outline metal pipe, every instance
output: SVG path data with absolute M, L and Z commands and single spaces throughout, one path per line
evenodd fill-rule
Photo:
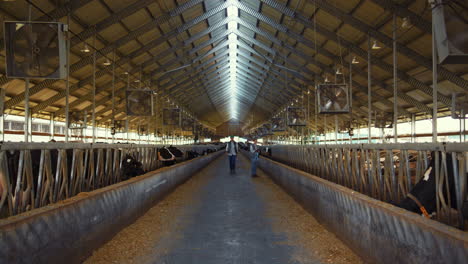
M 71 43 L 70 40 L 71 36 L 70 34 L 70 30 L 68 30 L 67 33 L 67 46 L 66 57 L 66 61 L 67 69 L 66 67 L 67 72 L 66 79 L 66 85 L 65 106 L 65 142 L 69 142 L 69 131 L 68 127 L 69 123 L 69 104 L 70 84 L 70 47 Z M 67 24 L 70 25 L 70 13 L 68 13 L 67 18 Z
M 412 114 L 411 117 L 411 142 L 413 143 L 415 142 L 416 126 L 415 122 L 416 122 L 415 118 L 415 114 Z
M 29 104 L 30 100 L 29 95 L 29 78 L 26 78 L 25 81 L 25 104 L 24 119 L 24 142 L 29 142 L 29 126 L 30 112 L 30 108 Z
M 93 65 L 92 84 L 93 89 L 92 94 L 92 143 L 95 143 L 96 137 L 96 49 L 94 49 L 93 56 Z M 93 47 L 96 47 L 96 34 L 94 34 L 93 43 Z
M 55 119 L 54 113 L 50 113 L 50 140 L 53 140 L 54 138 L 55 131 L 54 126 L 54 117 Z
M 5 138 L 4 117 L 4 110 L 5 94 L 5 90 L 4 88 L 0 88 L 0 95 L 1 105 L 0 112 L 1 110 L 0 119 L 0 132 L 2 136 L 2 140 L 0 141 L 4 142 Z
M 335 114 L 335 144 L 338 144 L 338 115 Z
M 437 83 L 438 79 L 437 72 L 437 53 L 435 35 L 435 22 L 433 18 L 432 21 L 432 53 L 433 75 L 433 89 L 432 93 L 433 97 L 433 103 L 432 124 L 432 142 L 435 143 L 437 142 L 437 119 L 438 101 L 437 102 L 438 93 L 437 95 L 438 90 Z
M 398 105 L 397 74 L 398 67 L 397 66 L 397 16 L 394 12 L 393 17 L 393 90 L 394 96 L 393 94 L 394 118 L 394 143 L 398 143 Z
M 371 131 L 372 119 L 372 115 L 371 110 L 372 112 L 371 92 L 371 45 L 371 38 L 369 34 L 368 36 L 368 143 L 371 143 Z
M 112 70 L 112 111 L 111 126 L 111 130 L 113 126 L 115 129 L 115 63 L 116 65 L 115 58 L 115 49 L 113 53 Z M 111 133 L 112 139 L 112 143 L 114 143 L 115 133 Z

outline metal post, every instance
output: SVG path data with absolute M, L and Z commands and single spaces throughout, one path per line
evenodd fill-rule
M 127 143 L 129 143 L 130 139 L 129 135 L 130 135 L 129 121 L 129 117 L 127 114 L 126 119 L 125 125 L 126 127 L 126 131 Z
M 70 40 L 71 37 L 69 29 L 67 32 L 67 41 L 66 62 L 67 68 L 66 82 L 66 86 L 65 107 L 65 142 L 69 142 L 69 131 L 68 127 L 69 121 L 69 104 L 70 84 L 70 43 L 71 45 Z M 70 25 L 70 14 L 68 14 L 67 19 L 67 24 Z
M 372 88 L 371 81 L 371 38 L 369 34 L 368 36 L 368 143 L 371 143 L 371 136 L 372 115 L 372 111 L 371 92 L 371 86 Z
M 398 129 L 397 131 L 398 125 L 398 102 L 397 91 L 398 93 L 397 86 L 397 17 L 395 12 L 393 15 L 393 90 L 394 96 L 393 100 L 394 112 L 394 143 L 398 143 Z
M 115 127 L 115 52 L 116 54 L 115 49 L 113 53 L 112 70 L 112 111 L 111 124 L 111 128 L 114 127 Z M 112 136 L 112 143 L 114 143 L 115 135 L 115 133 L 114 133 L 110 136 Z
M 416 122 L 415 118 L 415 114 L 412 114 L 411 117 L 411 142 L 414 143 L 415 143 L 416 126 L 415 122 Z
M 327 132 L 326 134 L 327 130 L 326 124 L 327 118 L 326 114 L 322 116 L 324 116 L 324 140 L 326 145 L 327 141 Z
M 335 113 L 335 144 L 338 144 L 338 129 L 339 131 L 338 126 L 338 117 Z
M 433 18 L 432 27 L 432 52 L 433 74 L 433 103 L 432 124 L 432 142 L 435 143 L 437 142 L 437 138 L 438 134 L 437 129 L 437 114 L 438 106 L 437 95 L 438 89 L 437 84 L 438 80 L 437 65 L 437 53 L 435 37 L 435 29 L 434 20 Z
M 1 105 L 0 109 L 1 113 L 0 118 L 0 132 L 2 137 L 1 141 L 3 142 L 5 141 L 5 137 L 4 120 L 4 110 L 5 94 L 5 90 L 4 88 L 0 88 L 0 95 Z
M 29 89 L 29 80 L 27 77 L 25 80 L 25 100 L 24 123 L 24 142 L 29 142 L 29 121 L 30 117 L 29 94 L 30 96 Z
M 92 79 L 93 77 L 92 84 L 93 93 L 92 98 L 92 143 L 95 143 L 96 137 L 96 48 L 95 50 L 96 44 L 96 35 L 95 33 L 93 40 L 93 46 L 94 50 L 93 55 L 93 72 Z
M 54 126 L 54 120 L 55 118 L 54 113 L 50 113 L 50 140 L 53 140 L 54 138 L 55 131 Z

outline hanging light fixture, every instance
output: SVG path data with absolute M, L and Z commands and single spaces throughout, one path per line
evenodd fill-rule
M 324 82 L 326 83 L 330 82 L 328 78 L 328 76 L 326 76 Z
M 401 27 L 405 29 L 410 28 L 411 26 L 411 22 L 409 18 L 410 17 L 404 17 L 402 23 Z
M 381 48 L 378 44 L 376 40 L 373 41 L 372 49 L 375 50 L 381 49 Z
M 341 67 L 338 67 L 336 71 L 336 75 L 341 75 L 342 74 L 341 69 Z
M 357 59 L 355 55 L 352 60 L 352 64 L 359 64 L 360 63 Z
M 85 41 L 83 48 L 82 50 L 81 48 L 81 52 L 85 53 L 89 53 L 90 51 L 90 50 L 86 42 Z
M 108 66 L 112 64 L 110 60 L 107 58 L 106 57 L 106 61 L 102 64 L 105 66 Z

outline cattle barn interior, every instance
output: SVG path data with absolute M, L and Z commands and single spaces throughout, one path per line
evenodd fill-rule
M 0 263 L 303 263 L 468 263 L 468 130 L 468 2 L 464 0 L 0 0 L 0 201 Z

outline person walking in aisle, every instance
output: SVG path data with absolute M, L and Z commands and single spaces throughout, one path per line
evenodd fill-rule
M 260 151 L 257 144 L 257 139 L 254 139 L 253 143 L 250 146 L 250 151 L 252 156 L 251 161 L 251 176 L 254 177 L 258 177 L 256 173 L 257 162 L 258 162 Z
M 230 136 L 230 142 L 227 143 L 226 149 L 226 153 L 228 154 L 230 169 L 231 174 L 235 174 L 235 169 L 236 161 L 238 150 L 238 146 L 237 142 L 234 141 L 234 136 Z

